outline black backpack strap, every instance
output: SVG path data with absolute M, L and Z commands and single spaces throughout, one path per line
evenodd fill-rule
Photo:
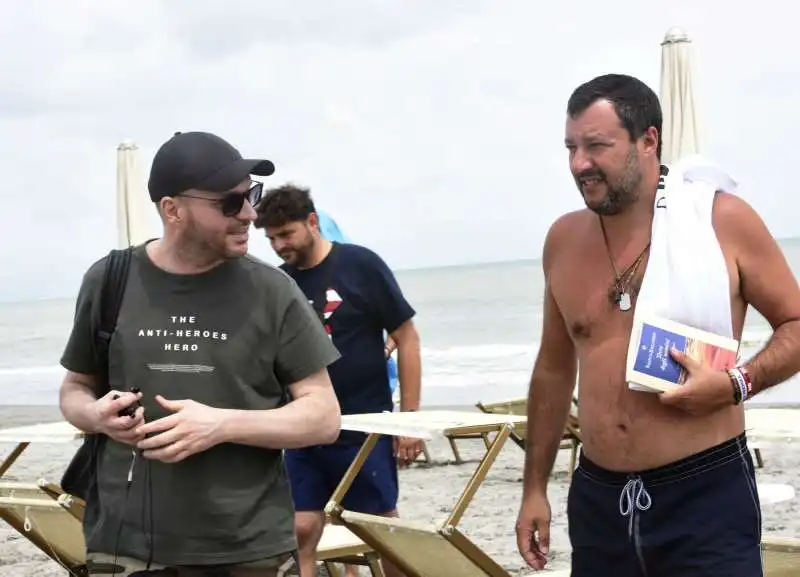
M 132 248 L 111 250 L 107 258 L 103 281 L 98 301 L 92 308 L 92 326 L 96 359 L 99 372 L 97 376 L 98 396 L 105 395 L 109 389 L 108 351 L 111 338 L 116 328 L 117 319 L 125 291 L 131 258 Z M 87 518 L 97 515 L 97 509 L 93 502 L 97 494 L 96 470 L 98 465 L 98 460 L 106 439 L 104 435 L 88 435 L 63 474 L 60 484 L 63 490 L 87 502 Z
M 133 247 L 122 249 L 114 249 L 108 253 L 99 305 L 99 317 L 94 328 L 95 343 L 98 365 L 101 371 L 98 394 L 103 396 L 110 388 L 108 370 L 108 353 L 111 338 L 116 328 L 117 320 L 125 292 Z

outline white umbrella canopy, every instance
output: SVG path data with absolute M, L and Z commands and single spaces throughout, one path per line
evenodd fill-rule
M 683 157 L 701 153 L 703 145 L 695 92 L 695 64 L 692 43 L 688 35 L 681 28 L 672 28 L 666 34 L 662 43 L 660 100 L 663 113 L 662 142 L 662 163 L 670 164 Z
M 118 248 L 123 248 L 141 243 L 158 235 L 152 223 L 157 217 L 153 203 L 150 201 L 140 165 L 140 153 L 136 144 L 126 140 L 117 147 L 117 242 Z

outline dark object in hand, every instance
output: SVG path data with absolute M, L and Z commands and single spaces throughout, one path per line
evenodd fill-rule
M 138 400 L 133 404 L 124 409 L 123 409 L 118 412 L 118 417 L 127 416 L 134 419 L 137 408 L 141 406 L 141 404 Z M 138 394 L 141 390 L 137 387 L 131 387 L 130 392 L 134 394 Z M 115 400 L 119 398 L 119 395 L 114 394 L 113 399 Z

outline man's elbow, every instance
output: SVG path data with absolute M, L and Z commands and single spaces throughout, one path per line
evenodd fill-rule
M 322 406 L 317 424 L 318 444 L 330 444 L 335 442 L 338 438 L 341 427 L 341 410 L 338 400 L 334 394 L 330 394 L 329 398 L 326 399 Z
M 97 398 L 94 376 L 68 372 L 62 382 L 59 392 L 59 407 L 64 419 L 76 427 L 88 433 L 95 432 L 87 415 L 87 409 Z
M 66 416 L 65 411 L 65 402 L 68 395 L 66 388 L 67 387 L 66 378 L 62 383 L 59 389 L 59 408 L 62 414 L 62 415 Z
M 395 341 L 396 347 L 399 351 L 405 350 L 420 351 L 420 335 L 415 325 L 412 320 L 408 320 L 395 331 L 391 336 Z
M 72 399 L 77 395 L 83 394 L 88 389 L 87 385 L 77 379 L 74 373 L 67 372 L 62 381 L 59 391 L 59 407 L 63 415 L 67 411 L 72 403 Z

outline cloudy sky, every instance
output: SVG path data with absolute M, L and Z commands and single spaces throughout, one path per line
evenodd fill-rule
M 291 181 L 310 186 L 318 205 L 332 214 L 350 237 L 379 251 L 394 269 L 538 257 L 546 228 L 558 214 L 582 206 L 570 177 L 563 141 L 565 103 L 574 86 L 596 75 L 613 71 L 637 75 L 658 91 L 661 41 L 667 29 L 679 24 L 693 36 L 697 58 L 699 100 L 706 130 L 707 153 L 738 177 L 743 197 L 755 205 L 777 236 L 793 236 L 799 206 L 794 181 L 800 119 L 795 108 L 800 100 L 800 36 L 783 5 L 774 0 L 747 3 L 738 11 L 720 0 L 588 1 L 539 3 L 528 0 L 349 0 L 325 1 L 87 0 L 76 2 L 29 0 L 4 11 L 0 24 L 0 159 L 3 242 L 0 246 L 0 300 L 74 295 L 84 268 L 115 244 L 116 146 L 127 138 L 139 144 L 145 173 L 156 148 L 176 130 L 216 131 L 250 156 L 263 155 L 277 163 L 271 183 Z M 252 246 L 253 253 L 275 263 L 268 244 L 260 237 Z

